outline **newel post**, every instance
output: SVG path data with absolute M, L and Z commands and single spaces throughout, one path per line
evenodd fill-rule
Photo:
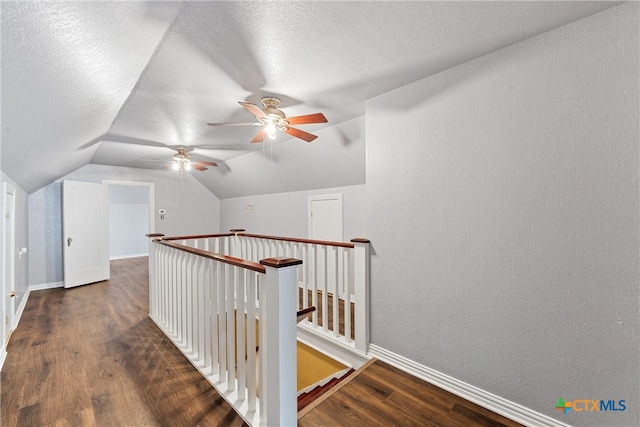
M 260 326 L 259 330 L 261 379 L 260 384 L 260 424 L 270 426 L 297 426 L 297 386 L 296 317 L 298 291 L 297 268 L 303 262 L 298 259 L 278 257 L 264 259 L 259 262 L 266 267 L 266 274 L 261 276 L 259 285 L 260 305 Z
M 355 348 L 366 355 L 370 337 L 370 321 L 369 317 L 370 297 L 370 243 L 369 239 L 357 238 L 350 241 L 354 244 L 354 294 L 356 310 L 355 311 Z
M 229 231 L 234 234 L 231 240 L 230 255 L 239 258 L 243 259 L 245 258 L 241 252 L 241 248 L 239 234 L 244 232 L 246 229 L 241 229 L 230 229 Z
M 156 245 L 155 241 L 165 236 L 161 233 L 150 233 L 145 235 L 149 240 L 148 260 L 149 266 L 149 308 L 150 312 L 149 314 L 154 320 L 157 313 L 156 288 L 157 287 L 156 278 Z

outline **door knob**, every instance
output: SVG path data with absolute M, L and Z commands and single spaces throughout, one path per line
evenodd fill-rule
M 69 237 L 67 240 L 68 247 L 69 246 L 71 246 L 71 243 L 73 239 Z
M 11 291 L 9 295 L 10 297 L 14 297 L 16 296 L 16 292 L 15 291 Z

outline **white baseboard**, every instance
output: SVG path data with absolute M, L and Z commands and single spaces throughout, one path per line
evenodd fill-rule
M 140 254 L 126 255 L 116 256 L 112 256 L 111 255 L 110 260 L 116 260 L 133 258 L 142 257 L 147 257 L 148 255 L 148 253 L 144 253 Z
M 43 283 L 44 284 L 29 285 L 28 290 L 29 288 L 29 292 L 35 291 L 42 290 L 57 288 L 64 287 L 64 281 L 59 281 L 61 282 Z
M 425 366 L 373 344 L 369 344 L 369 354 L 395 367 L 478 405 L 526 426 L 545 427 L 570 427 L 569 425 L 528 408 L 471 385 Z
M 22 300 L 16 310 L 13 321 L 14 330 L 16 329 L 18 325 L 25 308 L 28 299 L 30 295 L 31 290 L 30 286 L 26 292 L 22 299 Z

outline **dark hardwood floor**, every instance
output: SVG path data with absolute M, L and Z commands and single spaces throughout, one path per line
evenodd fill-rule
M 146 257 L 111 262 L 111 280 L 66 290 L 60 289 L 32 292 L 18 327 L 12 336 L 1 378 L 1 426 L 222 426 L 243 425 L 243 421 L 163 334 L 148 317 L 148 282 Z
M 298 421 L 300 427 L 323 426 L 422 426 L 447 427 L 486 426 L 501 427 L 506 426 L 515 427 L 520 425 L 406 373 L 381 361 L 376 361 Z
M 11 337 L 0 383 L 0 426 L 240 426 L 243 421 L 163 334 L 148 317 L 148 282 L 146 257 L 111 262 L 111 280 L 67 290 L 57 289 L 32 292 L 18 327 Z M 433 426 L 516 426 L 516 424 L 385 364 L 378 360 L 300 419 L 300 426 L 428 425 Z

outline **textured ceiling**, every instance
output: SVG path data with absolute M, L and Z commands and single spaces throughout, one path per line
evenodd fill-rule
M 163 163 L 140 160 L 169 159 L 174 152 L 162 145 L 214 145 L 194 150 L 194 159 L 225 161 L 219 168 L 193 174 L 208 188 L 221 197 L 364 183 L 364 134 L 361 123 L 351 120 L 364 114 L 364 102 L 369 98 L 615 5 L 609 2 L 69 2 L 2 2 L 2 169 L 29 193 L 88 163 L 153 168 L 163 167 Z M 252 116 L 237 104 L 238 99 L 256 103 L 265 95 L 278 95 L 288 116 L 322 111 L 330 122 L 324 125 L 307 125 L 303 128 L 320 136 L 311 145 L 279 136 L 274 148 L 249 143 L 257 129 L 250 127 L 210 128 L 205 122 L 252 122 Z M 287 146 L 295 156 L 283 153 Z

